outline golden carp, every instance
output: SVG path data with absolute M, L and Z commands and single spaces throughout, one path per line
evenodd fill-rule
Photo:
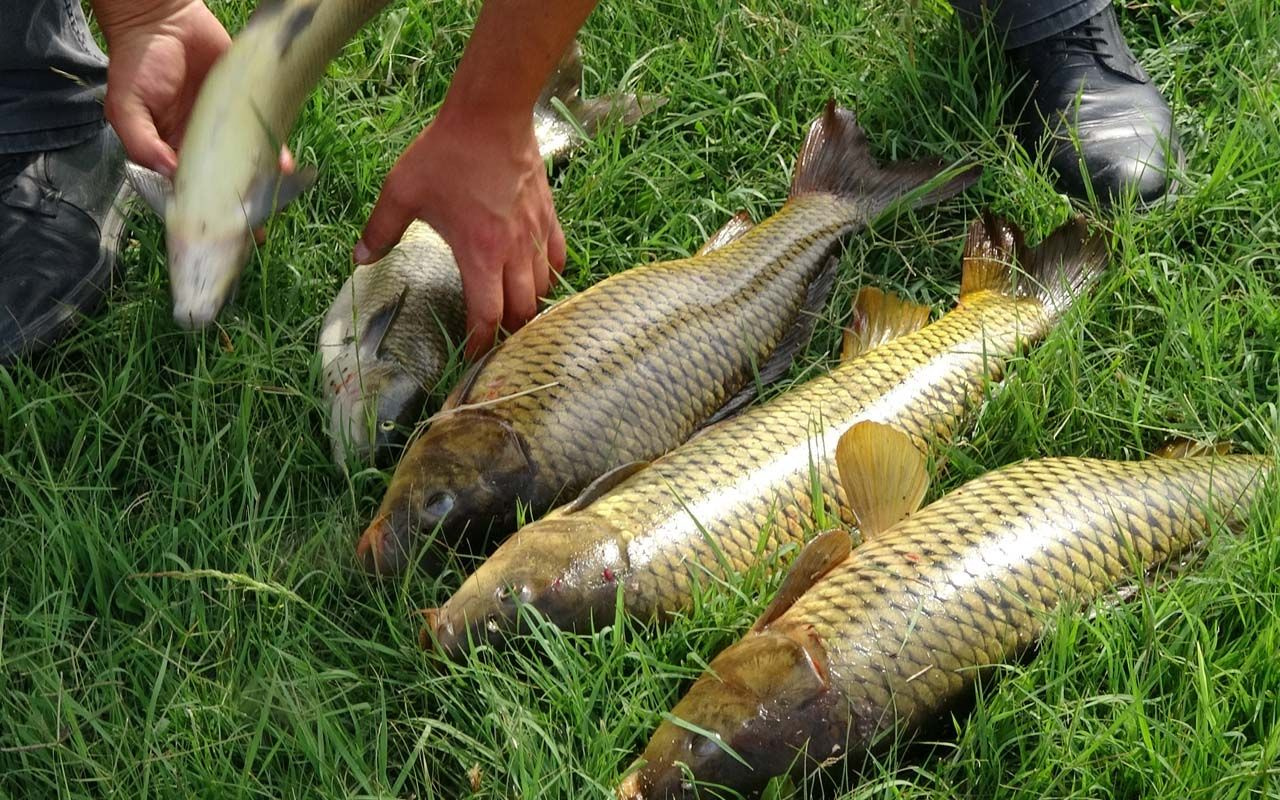
M 717 249 L 686 259 L 641 265 L 612 276 L 550 308 L 494 349 L 450 397 L 444 412 L 405 451 L 376 518 L 360 540 L 357 553 L 367 569 L 392 574 L 405 567 L 416 535 L 434 532 L 453 547 L 467 525 L 476 537 L 511 531 L 519 504 L 539 515 L 612 469 L 666 453 L 708 422 L 743 406 L 757 384 L 781 375 L 804 341 L 833 281 L 836 261 L 829 253 L 845 233 L 865 225 L 898 200 L 939 176 L 942 165 L 921 163 L 877 164 L 851 112 L 830 105 L 813 123 L 800 152 L 788 201 L 776 214 Z M 916 201 L 933 202 L 958 192 L 977 177 L 971 169 Z
M 514 534 L 487 560 L 439 610 L 428 611 L 428 632 L 447 653 L 460 653 L 470 640 L 499 640 L 520 622 L 519 606 L 529 604 L 563 629 L 589 629 L 593 619 L 613 620 L 618 592 L 627 614 L 650 620 L 689 608 L 696 578 L 746 570 L 786 544 L 802 542 L 813 517 L 813 498 L 820 488 L 820 503 L 846 521 L 852 520 L 833 457 L 839 435 L 859 420 L 894 422 L 920 442 L 952 435 L 983 392 L 984 382 L 1001 377 L 1003 359 L 1042 337 L 1107 264 L 1103 240 L 1088 235 L 1079 219 L 1066 224 L 1029 251 L 1012 224 L 986 216 L 971 225 L 966 247 L 958 307 L 927 326 L 928 311 L 866 287 L 859 296 L 843 363 L 833 371 L 712 428 L 611 488 L 605 484 Z
M 1056 608 L 1087 604 L 1120 583 L 1181 554 L 1221 525 L 1239 526 L 1275 463 L 1268 457 L 1178 453 L 1135 463 L 1073 457 L 1031 460 L 986 473 L 917 512 L 900 502 L 899 485 L 881 469 L 885 461 L 855 449 L 840 471 L 850 478 L 858 519 L 877 513 L 889 527 L 871 531 L 866 543 L 850 551 L 849 535 L 839 530 L 821 535 L 802 553 L 778 596 L 743 639 L 721 652 L 670 714 L 684 725 L 665 721 L 653 736 L 636 771 L 618 788 L 620 800 L 663 800 L 711 795 L 717 786 L 754 797 L 773 776 L 878 751 L 897 737 L 913 735 L 949 712 L 980 676 L 1031 646 Z M 848 436 L 888 442 L 880 448 L 924 461 L 903 433 L 875 423 L 861 423 Z

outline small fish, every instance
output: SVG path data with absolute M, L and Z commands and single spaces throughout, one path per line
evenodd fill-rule
M 394 464 L 449 362 L 450 354 L 465 336 L 465 314 L 461 280 L 453 253 L 445 241 L 427 223 L 413 221 L 397 246 L 377 262 L 357 267 L 338 293 L 324 319 L 317 346 L 324 370 L 324 386 L 330 410 L 329 432 L 335 463 L 344 470 L 351 456 L 361 463 L 384 467 Z M 580 96 L 583 68 L 580 45 L 575 40 L 562 59 L 534 109 L 534 126 L 542 158 L 561 162 L 584 144 L 606 119 L 615 119 L 629 125 L 665 102 L 665 98 L 624 94 L 585 99 Z M 568 121 L 552 101 L 559 101 L 574 120 Z
M 917 512 L 898 501 L 896 479 L 863 453 L 842 460 L 841 475 L 865 487 L 856 517 L 877 514 L 890 524 L 852 551 L 843 530 L 821 535 L 796 560 L 801 573 L 789 575 L 784 590 L 740 641 L 722 651 L 671 712 L 652 737 L 637 769 L 618 787 L 619 800 L 670 800 L 715 795 L 718 787 L 757 797 L 771 778 L 880 751 L 896 739 L 920 733 L 953 710 L 981 676 L 1026 650 L 1041 634 L 1045 620 L 1058 608 L 1083 606 L 1150 567 L 1172 560 L 1219 527 L 1242 525 L 1275 465 L 1267 456 L 1192 455 L 1176 447 L 1164 456 L 1138 462 L 1065 457 L 1031 460 L 989 472 Z M 862 422 L 847 435 L 885 442 L 880 449 L 915 454 L 910 438 L 888 426 Z
M 134 168 L 128 174 L 142 197 L 165 221 L 174 321 L 183 328 L 199 329 L 208 325 L 232 297 L 253 246 L 253 230 L 311 186 L 318 175 L 314 167 L 305 166 L 286 176 L 279 169 L 280 151 L 305 100 L 339 50 L 388 0 L 263 0 L 203 82 L 184 135 L 176 173 L 172 184 L 161 176 Z
M 893 203 L 936 179 L 945 169 L 938 163 L 876 163 L 852 113 L 831 105 L 813 122 L 798 159 L 790 199 L 776 214 L 717 249 L 686 259 L 641 265 L 612 276 L 552 307 L 493 349 L 446 401 L 446 410 L 405 450 L 376 518 L 360 540 L 356 553 L 366 568 L 383 574 L 402 571 L 419 536 L 457 547 L 468 527 L 477 546 L 486 534 L 501 535 L 513 529 L 519 504 L 538 516 L 611 470 L 661 455 L 716 418 L 743 407 L 755 385 L 781 375 L 805 340 L 834 280 L 836 261 L 829 253 L 844 235 L 869 223 Z M 934 202 L 957 192 L 977 179 L 971 168 L 915 201 Z
M 923 445 L 953 436 L 983 393 L 984 383 L 1001 377 L 1004 360 L 1045 336 L 1069 306 L 1094 282 L 1107 263 L 1106 244 L 1075 219 L 1029 250 L 1012 224 L 988 215 L 973 222 L 966 244 L 959 305 L 928 326 L 929 310 L 865 287 L 859 296 L 842 363 L 831 372 L 705 431 L 647 467 L 591 488 L 570 504 L 525 527 L 501 545 L 438 611 L 430 611 L 424 637 L 452 656 L 467 652 L 472 642 L 497 642 L 521 625 L 520 605 L 528 605 L 565 630 L 590 630 L 598 620 L 613 620 L 619 595 L 626 614 L 653 621 L 691 608 L 695 578 L 705 572 L 717 577 L 745 570 L 788 544 L 801 543 L 813 518 L 815 488 L 821 488 L 819 503 L 849 521 L 850 509 L 833 459 L 840 434 L 860 420 L 893 421 Z

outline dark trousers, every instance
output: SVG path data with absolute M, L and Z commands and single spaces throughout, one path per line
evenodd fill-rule
M 0 0 L 0 154 L 52 149 L 73 145 L 94 135 L 102 124 L 102 101 L 106 80 L 106 58 L 91 37 L 79 0 Z M 1030 44 L 1074 26 L 1105 8 L 1111 0 L 950 0 L 955 9 L 971 23 L 989 18 L 1008 48 Z

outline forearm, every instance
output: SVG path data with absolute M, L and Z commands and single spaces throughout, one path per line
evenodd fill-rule
M 534 104 L 550 74 L 596 4 L 598 0 L 485 0 L 476 26 L 452 81 L 439 115 L 442 120 L 464 119 L 473 124 L 481 119 L 490 124 L 515 124 L 527 127 Z

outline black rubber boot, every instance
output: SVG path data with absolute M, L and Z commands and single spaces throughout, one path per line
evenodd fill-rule
M 1172 189 L 1172 168 L 1183 160 L 1168 104 L 1124 42 L 1113 8 L 1109 7 L 1077 26 L 1033 44 L 1008 51 L 1013 68 L 1024 75 L 1026 99 L 1022 106 L 1018 135 L 1030 153 L 1049 147 L 1049 164 L 1057 173 L 1060 189 L 1073 197 L 1087 199 L 1089 183 L 1100 203 L 1107 204 L 1133 192 L 1142 206 L 1152 203 Z
M 132 189 L 125 180 L 123 147 L 112 129 L 104 124 L 101 131 L 89 140 L 72 147 L 39 153 L 0 156 L 0 366 L 49 346 L 66 333 L 80 315 L 95 312 L 110 287 L 117 268 L 117 255 Z

